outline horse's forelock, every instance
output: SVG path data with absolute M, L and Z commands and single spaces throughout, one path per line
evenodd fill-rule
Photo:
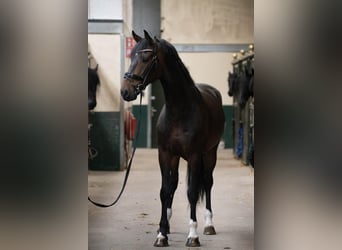
M 135 55 L 137 51 L 147 48 L 148 44 L 148 41 L 144 38 L 142 38 L 133 48 L 130 55 L 130 56 L 132 60 Z

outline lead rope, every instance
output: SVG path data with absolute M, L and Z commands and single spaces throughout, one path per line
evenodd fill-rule
M 135 154 L 136 148 L 136 143 L 139 136 L 140 127 L 141 113 L 142 99 L 142 95 L 140 95 L 140 104 L 139 111 L 138 124 L 136 130 L 136 134 L 133 141 L 133 149 L 131 157 L 128 164 L 124 180 L 121 190 L 117 198 L 110 204 L 103 204 L 93 201 L 88 195 L 88 201 L 89 201 L 93 204 L 99 207 L 105 208 L 110 207 L 116 204 L 119 200 L 125 188 L 127 182 L 131 167 L 133 159 Z

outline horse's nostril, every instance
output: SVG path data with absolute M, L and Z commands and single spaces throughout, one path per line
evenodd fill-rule
M 127 89 L 122 89 L 121 92 L 122 97 L 124 97 L 124 98 L 128 96 L 129 94 Z

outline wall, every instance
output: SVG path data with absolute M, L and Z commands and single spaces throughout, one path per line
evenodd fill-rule
M 97 101 L 97 105 L 94 111 L 120 111 L 120 85 L 121 79 L 120 75 L 121 55 L 121 36 L 116 34 L 115 35 L 107 34 L 89 34 L 88 39 L 89 49 L 94 58 L 92 61 L 92 67 L 96 67 L 95 66 L 97 62 L 99 65 L 98 72 L 100 79 L 101 84 L 98 90 Z
M 252 43 L 254 31 L 254 0 L 165 0 L 161 0 L 161 7 L 162 21 L 161 25 L 163 32 L 162 34 L 163 38 L 173 43 L 203 43 L 208 44 L 225 43 L 229 44 L 240 43 Z
M 121 20 L 123 16 L 122 9 L 122 1 L 124 0 L 88 0 L 88 19 L 109 19 L 113 20 L 114 19 Z
M 230 62 L 232 57 L 232 53 L 179 53 L 180 56 L 183 62 L 187 67 L 193 79 L 197 83 L 207 83 L 214 86 L 221 92 L 223 104 L 226 105 L 232 105 L 232 98 L 228 96 L 228 82 L 227 84 L 228 71 L 232 70 L 232 66 Z
M 174 44 L 200 44 L 204 45 L 221 44 L 229 45 L 240 44 L 248 44 L 253 43 L 254 39 L 254 0 L 173 0 L 171 1 L 161 0 L 161 19 L 162 37 Z M 189 53 L 180 51 L 180 56 L 185 64 L 188 68 L 195 82 L 205 82 L 214 86 L 220 90 L 223 100 L 223 105 L 232 105 L 232 98 L 227 95 L 228 89 L 227 79 L 228 73 L 232 68 L 231 64 L 233 52 L 223 52 L 215 51 L 202 53 L 193 52 Z

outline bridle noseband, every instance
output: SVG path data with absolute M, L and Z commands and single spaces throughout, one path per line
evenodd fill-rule
M 149 83 L 148 81 L 147 83 L 147 79 L 150 74 L 152 69 L 155 67 L 157 60 L 156 50 L 156 46 L 152 49 L 146 49 L 140 50 L 136 52 L 137 54 L 147 52 L 151 52 L 153 53 L 153 57 L 151 63 L 146 68 L 141 76 L 128 72 L 127 71 L 124 75 L 124 79 L 140 81 L 139 82 L 136 86 L 133 86 L 135 90 L 136 95 L 140 94 L 146 87 Z

